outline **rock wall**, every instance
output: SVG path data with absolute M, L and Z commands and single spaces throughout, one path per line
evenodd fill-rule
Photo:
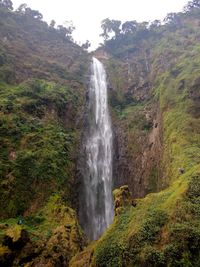
M 122 60 L 117 60 L 111 57 L 104 58 L 104 63 L 107 67 L 107 71 L 109 84 L 110 104 L 114 134 L 114 157 L 113 164 L 114 168 L 113 175 L 115 188 L 125 184 L 128 184 L 134 198 L 144 197 L 147 193 L 158 191 L 163 185 L 159 178 L 161 173 L 160 164 L 160 160 L 162 153 L 162 115 L 159 107 L 159 103 L 152 98 L 152 88 L 148 73 L 150 66 L 147 70 L 147 62 L 140 63 L 143 50 L 140 54 L 129 60 L 133 63 L 127 67 L 127 62 Z

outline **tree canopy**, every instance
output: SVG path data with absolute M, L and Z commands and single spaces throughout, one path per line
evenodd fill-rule
M 72 21 L 67 21 L 63 24 L 66 26 L 60 25 L 57 26 L 57 30 L 65 39 L 65 37 L 70 40 L 73 40 L 72 35 L 73 31 L 75 30 L 75 26 L 73 25 Z
M 23 3 L 25 4 L 21 4 L 16 11 L 17 12 L 20 14 L 26 15 L 32 17 L 36 19 L 41 20 L 43 19 L 43 15 L 38 11 L 37 10 L 33 10 L 26 5 L 28 4 Z
M 5 8 L 9 10 L 13 10 L 13 4 L 11 0 L 0 0 L 0 7 Z
M 85 44 L 84 42 L 81 47 L 85 50 L 87 50 L 91 45 L 92 44 L 88 41 L 90 40 L 86 40 Z
M 193 1 L 189 1 L 185 8 L 185 11 L 189 11 L 195 8 L 200 8 L 200 0 L 191 0 Z
M 133 20 L 134 21 L 126 21 L 126 22 L 122 24 L 122 31 L 124 34 L 133 33 L 135 32 L 138 24 L 137 21 Z
M 121 30 L 120 29 L 121 21 L 117 20 L 111 20 L 108 18 L 104 19 L 101 23 L 101 28 L 103 29 L 103 33 L 99 36 L 101 36 L 106 40 L 110 38 L 110 34 L 114 34 L 115 36 L 115 37 L 119 35 Z

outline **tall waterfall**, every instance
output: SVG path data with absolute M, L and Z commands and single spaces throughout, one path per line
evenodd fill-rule
M 93 57 L 91 67 L 91 73 L 88 103 L 87 125 L 84 144 L 84 152 L 85 164 L 83 176 L 82 194 L 80 202 L 80 216 L 83 227 L 89 239 L 96 240 L 104 231 L 112 221 L 114 213 L 113 209 L 112 188 L 112 143 L 113 139 L 112 134 L 111 122 L 108 109 L 106 73 L 104 68 L 101 62 Z

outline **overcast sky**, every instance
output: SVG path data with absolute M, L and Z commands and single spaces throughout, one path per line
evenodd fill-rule
M 22 3 L 26 3 L 30 8 L 38 10 L 43 14 L 44 20 L 48 22 L 53 18 L 57 23 L 57 25 L 62 24 L 66 21 L 72 20 L 76 28 L 73 35 L 75 41 L 83 43 L 88 39 L 92 44 L 93 49 L 102 41 L 99 37 L 101 30 L 100 26 L 103 19 L 107 18 L 120 20 L 123 22 L 129 20 L 137 20 L 138 22 L 145 21 L 152 21 L 156 19 L 162 20 L 166 15 L 168 13 L 182 11 L 183 8 L 188 1 L 189 0 L 118 0 L 58 0 L 54 1 L 44 0 L 13 0 L 14 8 L 18 7 Z

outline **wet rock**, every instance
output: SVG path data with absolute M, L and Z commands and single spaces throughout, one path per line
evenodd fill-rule
M 45 267 L 52 267 L 56 266 L 61 267 L 67 267 L 72 256 L 73 256 L 78 252 L 82 250 L 84 245 L 80 235 L 78 232 L 78 228 L 76 224 L 71 225 L 67 225 L 59 226 L 53 230 L 51 235 L 49 239 L 46 243 L 40 254 L 32 261 L 31 265 L 27 265 L 34 267 L 38 266 Z
M 92 259 L 94 252 L 94 244 L 96 243 L 92 243 L 88 246 L 87 246 L 85 250 L 80 253 L 76 254 L 72 259 L 69 264 L 69 267 L 82 267 L 95 266 L 92 263 Z

